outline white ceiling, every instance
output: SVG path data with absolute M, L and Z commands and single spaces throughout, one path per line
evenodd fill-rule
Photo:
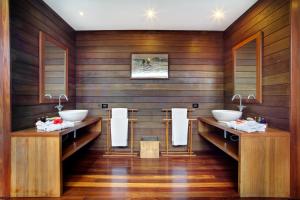
M 43 0 L 68 23 L 76 30 L 208 30 L 223 31 L 255 3 L 258 0 Z M 225 15 L 224 19 L 217 21 L 212 17 L 214 9 L 222 9 Z M 147 9 L 153 9 L 156 13 L 156 17 L 153 21 L 148 19 L 145 15 Z M 78 13 L 84 12 L 83 17 Z

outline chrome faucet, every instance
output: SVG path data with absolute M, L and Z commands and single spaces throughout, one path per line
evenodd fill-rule
M 48 99 L 52 99 L 52 95 L 50 94 L 46 94 L 43 96 L 50 98 Z
M 240 112 L 242 112 L 245 107 L 246 109 L 246 106 L 243 106 L 242 103 L 242 96 L 240 94 L 236 94 L 232 97 L 232 101 L 233 101 L 238 97 L 240 101 L 239 106 L 238 107 Z
M 247 98 L 249 101 L 251 98 L 255 100 L 256 98 L 254 94 L 249 94 Z
M 62 111 L 63 106 L 61 104 L 61 98 L 64 97 L 68 102 L 68 98 L 65 94 L 61 94 L 59 97 L 59 103 L 56 107 L 55 105 L 56 110 L 57 108 L 59 112 Z

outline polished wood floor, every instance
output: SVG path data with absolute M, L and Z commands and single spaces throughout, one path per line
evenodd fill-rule
M 234 160 L 222 153 L 203 153 L 199 154 L 195 157 L 167 158 L 153 159 L 127 158 L 103 158 L 101 152 L 93 151 L 82 151 L 64 162 L 64 195 L 60 198 L 12 198 L 15 199 L 61 199 L 65 200 L 122 199 L 219 199 L 244 199 L 238 197 L 237 186 L 237 164 Z M 252 199 L 263 199 L 261 198 L 249 198 Z M 270 200 L 275 198 L 266 198 Z
M 118 199 L 169 199 L 192 198 L 196 199 L 202 197 L 238 197 L 237 188 L 237 175 L 236 162 L 227 157 L 222 154 L 210 154 L 212 153 L 201 154 L 196 157 L 167 158 L 153 159 L 127 158 L 103 158 L 100 152 L 84 152 L 66 163 L 65 166 L 65 185 L 63 199 L 109 199 L 113 198 Z

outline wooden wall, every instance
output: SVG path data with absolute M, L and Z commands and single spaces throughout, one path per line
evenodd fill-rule
M 10 140 L 11 122 L 10 118 L 11 114 L 10 82 L 10 60 L 9 29 L 9 0 L 1 0 L 0 3 L 0 197 L 8 196 L 10 192 L 10 145 Z
M 264 116 L 270 124 L 272 126 L 284 129 L 289 129 L 290 87 L 290 4 L 288 0 L 263 0 L 258 2 L 224 32 L 224 50 L 225 64 L 225 108 L 236 108 L 230 101 L 233 94 L 232 90 L 233 86 L 232 54 L 231 49 L 236 44 L 259 31 L 263 31 L 263 80 L 262 78 L 263 86 L 262 94 L 263 96 L 263 103 L 261 104 L 247 105 L 246 115 L 250 114 Z
M 53 104 L 39 104 L 39 31 L 43 31 L 45 32 L 57 40 L 65 44 L 70 49 L 69 66 L 69 95 L 71 100 L 68 104 L 64 104 L 65 108 L 75 108 L 75 67 L 74 63 L 75 57 L 74 43 L 75 31 L 41 0 L 10 0 L 11 38 L 11 57 L 12 79 L 12 96 L 13 100 L 12 115 L 12 126 L 13 130 L 17 130 L 33 126 L 35 119 L 44 114 L 51 116 L 57 114 Z
M 292 0 L 291 3 L 291 118 L 290 122 L 291 140 L 292 141 L 291 148 L 291 161 L 292 159 L 291 167 L 292 165 L 291 171 L 292 187 L 291 194 L 295 197 L 300 198 L 300 1 L 296 0 Z
M 93 32 L 76 32 L 76 47 L 77 51 L 76 68 L 76 91 L 77 95 L 76 102 L 77 109 L 89 109 L 91 115 L 105 115 L 105 113 L 101 108 L 101 103 L 108 103 L 110 107 L 121 107 L 136 108 L 140 110 L 137 115 L 138 121 L 136 128 L 135 146 L 143 135 L 158 135 L 164 142 L 164 124 L 161 123 L 163 116 L 161 109 L 165 108 L 180 107 L 192 107 L 192 103 L 199 103 L 199 108 L 194 112 L 194 116 L 210 115 L 210 109 L 223 108 L 223 36 L 222 32 L 149 31 L 97 31 Z M 169 80 L 130 80 L 131 54 L 132 52 L 145 53 L 169 53 Z M 194 129 L 194 150 L 201 150 L 207 148 Z M 103 149 L 107 132 L 104 129 L 104 133 L 93 148 L 99 149 Z M 164 144 L 160 147 L 164 148 Z

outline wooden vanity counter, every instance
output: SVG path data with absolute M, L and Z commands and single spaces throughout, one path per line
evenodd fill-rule
M 238 189 L 241 197 L 290 197 L 290 132 L 272 128 L 267 128 L 266 132 L 247 133 L 227 127 L 226 124 L 217 122 L 214 118 L 200 117 L 198 120 L 198 133 L 205 139 L 220 149 L 238 162 Z M 229 139 L 230 135 L 238 136 L 238 141 L 234 142 Z M 223 136 L 226 132 L 226 138 Z
M 46 132 L 37 132 L 36 128 L 31 128 L 11 133 L 11 197 L 59 197 L 62 193 L 63 184 L 62 171 L 63 161 L 72 155 L 86 145 L 97 138 L 101 133 L 101 117 L 86 118 L 83 122 L 75 123 L 74 127 L 64 129 L 60 131 Z

